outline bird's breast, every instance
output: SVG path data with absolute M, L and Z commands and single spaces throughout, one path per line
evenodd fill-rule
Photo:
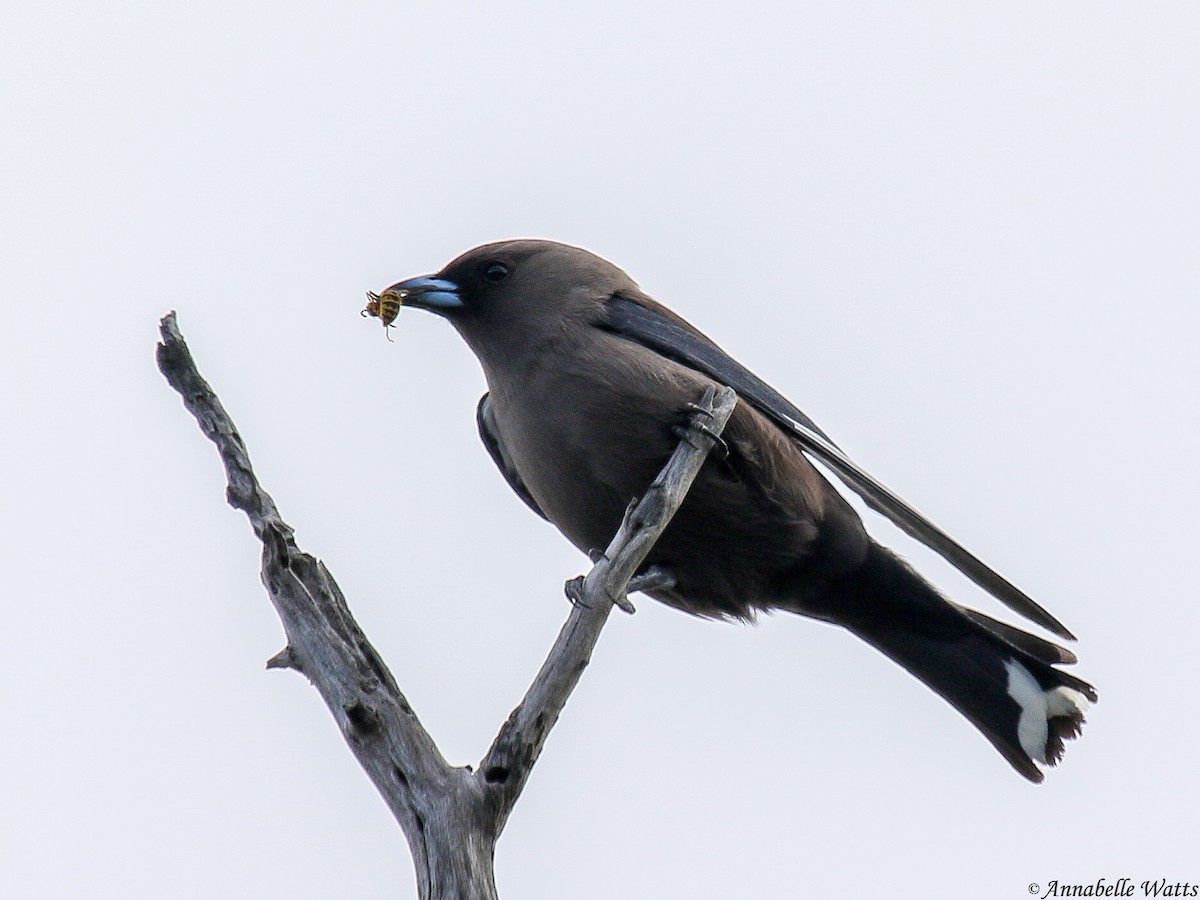
M 675 445 L 672 427 L 682 422 L 687 401 L 700 397 L 704 380 L 686 370 L 656 369 L 641 348 L 613 347 L 601 340 L 596 347 L 561 348 L 552 365 L 539 359 L 522 366 L 519 379 L 489 378 L 498 430 L 519 474 L 543 511 L 579 547 L 586 549 L 607 544 L 627 504 L 647 488 Z

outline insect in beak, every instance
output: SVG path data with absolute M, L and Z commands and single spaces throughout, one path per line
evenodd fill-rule
M 392 324 L 399 314 L 402 302 L 398 295 L 390 291 L 386 291 L 381 295 L 366 291 L 367 305 L 361 312 L 362 317 L 380 317 L 388 342 L 392 341 L 390 335 L 386 330 L 394 326 Z

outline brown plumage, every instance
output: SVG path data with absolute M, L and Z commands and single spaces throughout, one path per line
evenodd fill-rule
M 858 515 L 809 460 L 808 453 L 825 463 L 871 503 L 944 555 L 1006 604 L 1065 637 L 1070 633 L 1052 616 L 853 464 L 807 417 L 682 319 L 644 294 L 623 271 L 584 250 L 546 241 L 512 241 L 478 247 L 453 261 L 435 276 L 412 279 L 390 287 L 381 297 L 437 312 L 454 325 L 480 360 L 489 389 L 477 410 L 481 436 L 505 477 L 524 501 L 584 551 L 607 546 L 630 499 L 640 496 L 670 455 L 689 404 L 714 380 L 738 389 L 740 399 L 723 435 L 729 453 L 712 455 L 648 561 L 670 570 L 676 585 L 653 594 L 659 600 L 698 616 L 749 618 L 758 610 L 781 609 L 830 621 L 854 632 L 920 678 L 969 718 L 1023 775 L 1041 781 L 1036 762 L 1054 763 L 1065 738 L 1077 733 L 1092 687 L 1052 666 L 1074 658 L 1066 649 L 948 601 L 898 558 L 869 538 Z

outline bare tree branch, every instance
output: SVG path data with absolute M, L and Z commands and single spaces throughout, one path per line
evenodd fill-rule
M 262 580 L 284 626 L 288 646 L 268 662 L 268 667 L 290 667 L 306 675 L 320 692 L 353 752 L 389 806 L 409 841 L 422 900 L 495 899 L 493 860 L 495 843 L 568 697 L 579 680 L 614 603 L 627 606 L 627 591 L 670 584 L 670 574 L 653 569 L 634 576 L 678 507 L 737 402 L 732 389 L 710 387 L 695 410 L 691 427 L 666 467 L 639 503 L 630 507 L 616 536 L 586 578 L 567 583 L 575 606 L 529 691 L 498 734 L 477 772 L 449 765 L 417 718 L 387 668 L 355 622 L 335 581 L 322 563 L 296 546 L 292 531 L 256 479 L 245 446 L 214 392 L 200 375 L 171 312 L 160 322 L 159 368 L 220 453 L 227 475 L 229 504 L 244 511 L 263 546 Z
M 388 804 L 408 838 L 423 899 L 454 895 L 433 892 L 435 852 L 428 844 L 425 821 L 445 806 L 446 786 L 457 777 L 423 727 L 380 658 L 356 624 L 337 585 L 322 563 L 296 546 L 292 528 L 283 521 L 271 497 L 259 485 L 240 435 L 217 397 L 200 374 L 176 324 L 174 312 L 161 321 L 162 343 L 156 348 L 159 368 L 220 453 L 228 478 L 227 499 L 231 505 L 244 511 L 263 545 L 262 580 L 284 626 L 288 647 L 268 663 L 272 667 L 288 666 L 306 675 L 320 692 L 350 746 Z

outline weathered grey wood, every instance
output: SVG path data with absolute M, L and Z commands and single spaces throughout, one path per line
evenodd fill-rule
M 616 537 L 585 579 L 569 583 L 575 604 L 549 656 L 520 705 L 505 723 L 477 771 L 448 765 L 378 655 L 355 622 L 335 581 L 322 563 L 296 546 L 292 531 L 256 479 L 244 443 L 213 391 L 200 375 L 171 313 L 161 320 L 157 365 L 219 452 L 228 477 L 227 502 L 244 511 L 263 546 L 262 580 L 284 626 L 288 646 L 268 662 L 268 667 L 290 667 L 306 675 L 322 695 L 350 747 L 401 825 L 412 852 L 421 900 L 491 900 L 497 896 L 493 876 L 494 846 L 550 731 L 582 673 L 614 603 L 625 605 L 628 590 L 669 583 L 670 574 L 651 569 L 630 582 L 680 503 L 737 401 L 732 389 L 709 389 L 697 409 L 693 426 L 645 497 L 628 511 Z
M 491 846 L 457 839 L 473 829 L 457 826 L 456 819 L 479 805 L 459 801 L 459 795 L 475 790 L 469 770 L 453 768 L 445 761 L 382 662 L 351 616 L 339 588 L 322 563 L 296 546 L 291 528 L 282 520 L 271 497 L 260 487 L 237 429 L 198 370 L 171 314 L 163 318 L 157 356 L 159 368 L 220 453 L 228 478 L 227 499 L 231 505 L 244 511 L 263 546 L 261 578 L 284 626 L 288 647 L 268 663 L 272 667 L 291 667 L 307 676 L 326 702 L 346 740 L 401 825 L 411 847 L 421 898 L 493 897 Z

